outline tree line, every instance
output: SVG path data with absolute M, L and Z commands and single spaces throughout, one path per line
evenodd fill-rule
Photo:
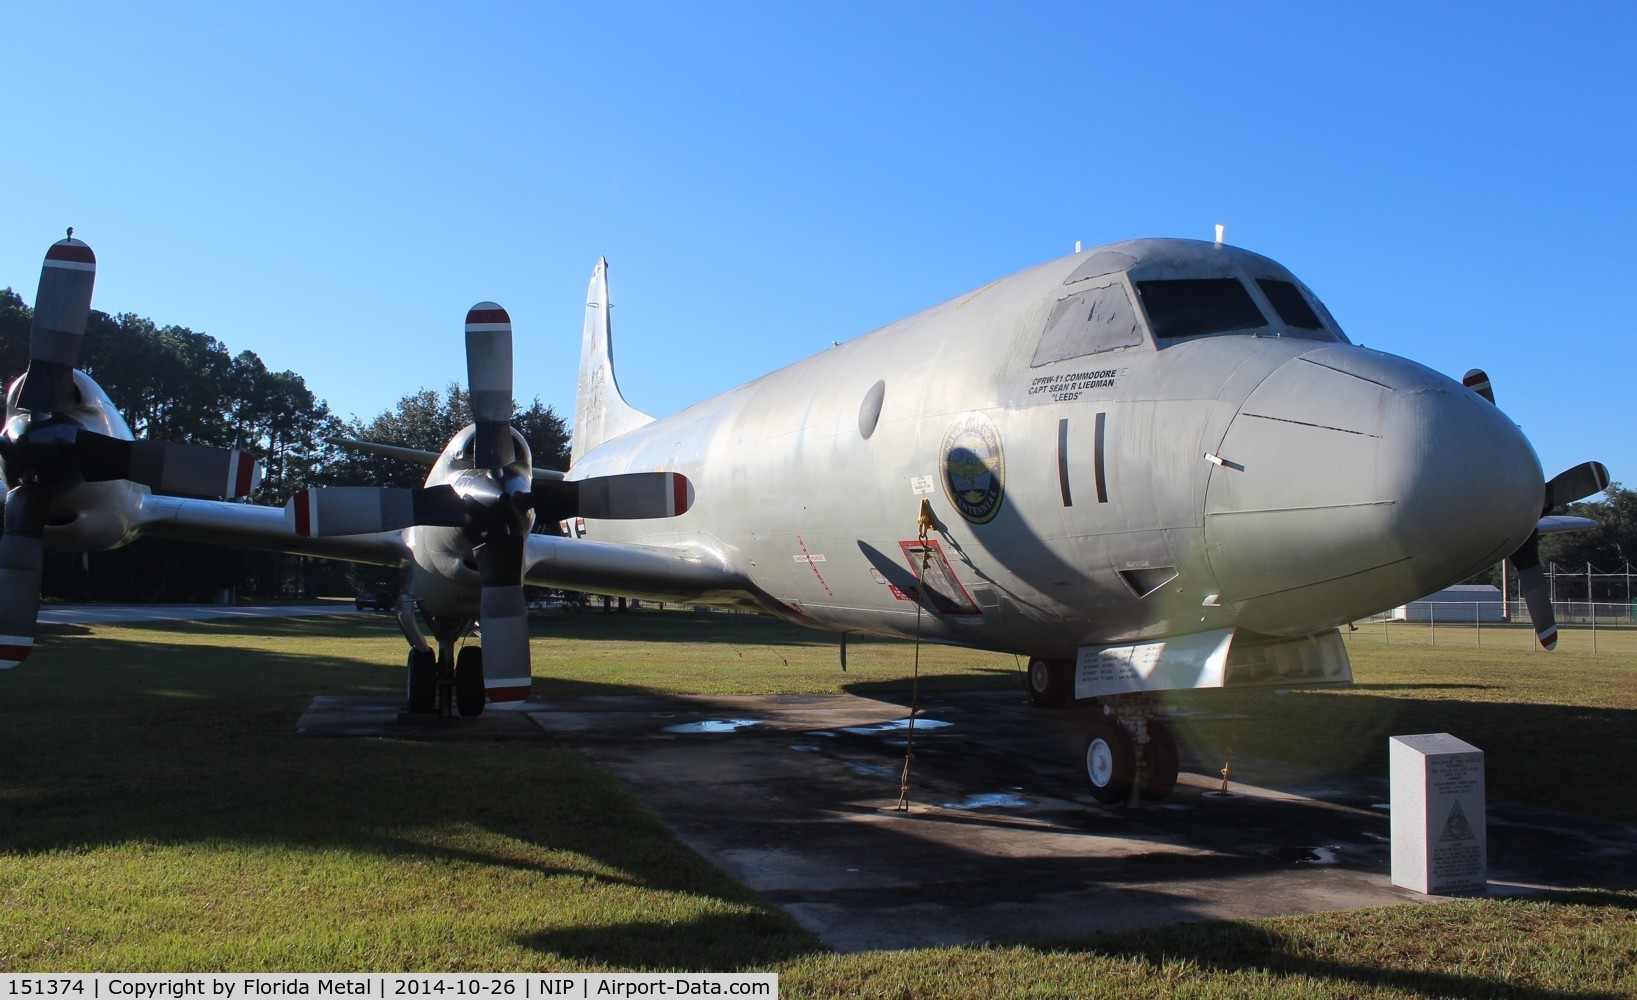
M 421 388 L 370 420 L 343 420 L 312 393 L 299 373 L 271 371 L 252 350 L 234 354 L 216 337 L 176 325 L 162 325 L 131 313 L 114 315 L 92 310 L 78 363 L 104 390 L 137 437 L 244 449 L 262 459 L 265 478 L 250 502 L 277 505 L 302 488 L 331 485 L 422 486 L 428 469 L 413 463 L 347 450 L 328 442 L 332 438 L 353 438 L 437 452 L 471 419 L 466 389 L 453 383 L 441 391 Z M 85 555 L 48 550 L 43 589 L 47 596 L 69 600 L 195 602 L 215 600 L 225 589 L 255 599 L 347 593 L 359 587 L 383 582 L 374 568 L 196 543 L 141 539 L 123 549 Z M 563 469 L 568 463 L 568 430 L 556 411 L 536 399 L 515 411 L 514 422 L 530 445 L 536 466 Z M 0 372 L 9 383 L 26 370 L 32 310 L 11 288 L 0 289 Z

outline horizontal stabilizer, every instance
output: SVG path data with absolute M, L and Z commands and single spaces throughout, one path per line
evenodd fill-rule
M 1536 530 L 1541 534 L 1546 534 L 1587 530 L 1597 527 L 1598 522 L 1589 518 L 1561 515 L 1551 515 L 1539 519 Z
M 325 438 L 325 442 L 342 448 L 394 458 L 430 467 L 435 464 L 439 457 L 439 453 L 399 446 L 335 437 Z

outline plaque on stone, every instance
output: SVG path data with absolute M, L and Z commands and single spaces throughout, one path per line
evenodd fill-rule
M 1446 733 L 1391 737 L 1390 742 L 1392 884 L 1430 894 L 1482 891 L 1487 887 L 1484 763 L 1482 751 Z

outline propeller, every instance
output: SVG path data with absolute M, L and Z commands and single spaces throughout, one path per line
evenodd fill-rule
M 1605 490 L 1610 482 L 1609 473 L 1601 462 L 1589 461 L 1563 471 L 1544 484 L 1541 520 L 1523 543 L 1507 558 L 1518 574 L 1520 590 L 1538 640 L 1546 651 L 1555 650 L 1558 634 L 1555 615 L 1539 557 L 1539 540 L 1542 525 L 1555 528 L 1550 522 L 1554 510 Z M 1482 369 L 1471 369 L 1463 377 L 1463 384 L 1494 405 L 1495 397 L 1489 377 Z
M 1528 609 L 1538 640 L 1547 651 L 1554 651 L 1557 641 L 1557 627 L 1543 571 L 1540 564 L 1538 547 L 1540 531 L 1538 525 L 1521 546 L 1508 558 L 1518 573 L 1521 594 Z M 1557 507 L 1578 501 L 1606 489 L 1610 482 L 1607 468 L 1600 462 L 1585 462 L 1560 473 L 1545 484 L 1542 520 L 1548 518 Z
M 204 446 L 123 439 L 87 429 L 81 422 L 89 403 L 75 382 L 75 370 L 88 321 L 95 276 L 95 258 L 90 246 L 73 238 L 71 228 L 68 237 L 50 246 L 43 262 L 30 335 L 30 360 L 0 439 L 0 457 L 9 489 L 5 499 L 5 533 L 0 538 L 0 669 L 14 666 L 28 656 L 35 638 L 45 526 L 53 501 L 83 483 L 125 480 L 167 492 L 239 498 L 248 495 L 261 480 L 260 463 L 241 452 Z
M 448 483 L 414 489 L 378 487 L 330 487 L 306 489 L 294 495 L 285 505 L 286 522 L 301 536 L 332 536 L 393 531 L 415 526 L 459 528 L 470 541 L 482 588 L 480 604 L 486 686 L 491 702 L 526 700 L 530 675 L 527 618 L 522 582 L 525 569 L 526 538 L 537 516 L 551 522 L 571 517 L 635 519 L 672 517 L 685 512 L 693 503 L 693 486 L 682 474 L 667 472 L 632 473 L 570 482 L 536 476 L 527 448 L 519 448 L 511 426 L 513 373 L 510 317 L 500 305 L 483 301 L 468 311 L 465 327 L 469 394 L 473 413 L 471 468 L 459 471 Z

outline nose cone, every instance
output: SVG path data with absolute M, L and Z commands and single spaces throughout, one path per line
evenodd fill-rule
M 1527 538 L 1541 512 L 1544 490 L 1539 462 L 1525 437 L 1500 410 L 1454 381 L 1403 358 L 1353 347 L 1327 347 L 1293 359 L 1278 368 L 1249 395 L 1223 439 L 1207 490 L 1205 512 L 1206 549 L 1222 595 L 1243 628 L 1274 635 L 1308 634 L 1412 601 L 1503 559 Z

